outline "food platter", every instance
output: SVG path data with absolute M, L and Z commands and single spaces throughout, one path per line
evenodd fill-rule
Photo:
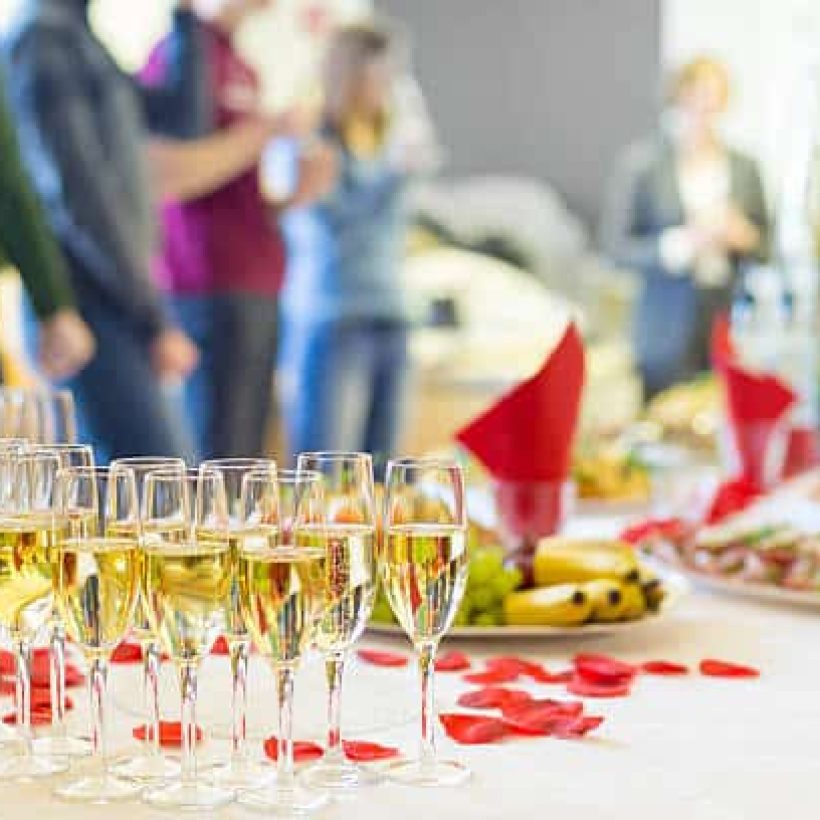
M 594 623 L 570 627 L 540 626 L 454 626 L 447 633 L 448 639 L 488 639 L 492 640 L 505 639 L 576 639 L 630 634 L 653 624 L 663 621 L 679 603 L 691 586 L 682 573 L 654 563 L 651 565 L 662 579 L 667 595 L 659 610 L 655 613 L 648 613 L 638 620 L 616 623 Z M 371 621 L 367 629 L 372 635 L 391 636 L 405 636 L 404 630 L 396 624 L 375 623 Z

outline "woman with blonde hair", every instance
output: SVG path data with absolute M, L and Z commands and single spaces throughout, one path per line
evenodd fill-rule
M 366 24 L 338 29 L 329 46 L 323 73 L 323 120 L 318 136 L 334 148 L 338 164 L 338 180 L 331 193 L 311 206 L 288 214 L 284 222 L 289 245 L 289 269 L 283 301 L 284 336 L 282 362 L 285 415 L 291 451 L 324 450 L 365 450 L 385 457 L 396 450 L 407 379 L 407 305 L 400 272 L 406 221 L 404 198 L 411 157 L 393 152 L 391 102 L 394 79 L 391 39 L 385 31 Z
M 615 263 L 635 270 L 642 276 L 643 288 L 635 318 L 635 346 L 647 396 L 708 367 L 708 341 L 714 317 L 728 306 L 736 277 L 743 264 L 766 254 L 768 221 L 761 181 L 755 162 L 727 145 L 717 126 L 730 101 L 730 79 L 723 64 L 703 55 L 692 60 L 675 72 L 670 85 L 668 104 L 660 133 L 629 148 L 619 163 L 608 193 L 602 223 L 602 247 Z

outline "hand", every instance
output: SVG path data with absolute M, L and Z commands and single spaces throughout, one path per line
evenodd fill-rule
M 319 114 L 317 110 L 301 103 L 267 118 L 273 135 L 300 139 L 305 138 L 315 131 L 318 126 Z
M 199 352 L 191 340 L 181 330 L 174 328 L 164 329 L 154 340 L 151 349 L 152 366 L 160 379 L 170 381 L 185 379 L 197 366 L 199 359 Z
M 307 147 L 299 158 L 298 181 L 291 199 L 291 204 L 297 206 L 307 205 L 330 194 L 337 184 L 339 170 L 337 154 L 330 146 L 323 142 L 317 140 Z
M 41 323 L 40 334 L 39 360 L 44 373 L 53 380 L 60 381 L 71 377 L 81 370 L 93 358 L 95 351 L 95 342 L 91 331 L 76 311 L 72 309 L 62 309 Z

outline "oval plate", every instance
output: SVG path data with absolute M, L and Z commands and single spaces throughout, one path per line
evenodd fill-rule
M 594 623 L 571 627 L 533 626 L 495 626 L 491 627 L 471 626 L 454 626 L 444 636 L 449 639 L 492 639 L 517 638 L 560 639 L 614 635 L 632 632 L 645 626 L 661 621 L 677 606 L 681 599 L 690 590 L 690 584 L 684 575 L 652 561 L 647 561 L 662 579 L 668 594 L 657 613 L 647 614 L 639 620 L 615 623 Z M 405 636 L 404 630 L 396 624 L 383 624 L 370 622 L 368 630 L 372 635 L 393 636 Z

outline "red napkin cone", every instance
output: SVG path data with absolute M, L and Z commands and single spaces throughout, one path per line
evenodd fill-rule
M 518 385 L 456 435 L 457 440 L 477 457 L 495 479 L 503 481 L 524 482 L 562 482 L 569 476 L 573 439 L 577 422 L 584 379 L 584 350 L 582 341 L 575 325 L 571 323 L 557 346 L 534 376 Z
M 160 737 L 160 745 L 164 748 L 178 748 L 182 746 L 182 727 L 180 721 L 160 721 L 159 733 Z M 143 724 L 136 727 L 131 731 L 134 738 L 141 741 L 144 741 L 153 736 L 152 727 Z M 195 730 L 196 742 L 201 742 L 203 738 L 203 731 L 198 725 Z

